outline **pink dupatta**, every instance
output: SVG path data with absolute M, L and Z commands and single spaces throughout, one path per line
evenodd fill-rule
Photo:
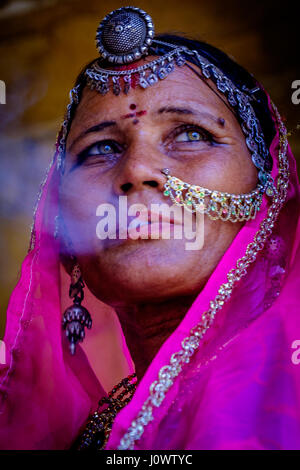
M 213 323 L 204 336 L 192 357 L 172 383 L 158 405 L 151 408 L 152 420 L 147 423 L 146 410 L 142 427 L 136 420 L 150 394 L 162 368 L 169 364 L 171 356 L 182 348 L 181 343 L 200 319 L 238 259 L 243 256 L 267 211 L 266 200 L 258 217 L 244 225 L 178 327 L 161 347 L 138 386 L 133 399 L 117 416 L 106 449 L 126 448 L 149 449 L 300 449 L 300 327 L 298 303 L 300 289 L 299 272 L 299 186 L 294 159 L 288 146 L 290 177 L 287 197 L 266 247 L 248 269 L 247 275 L 237 282 L 230 299 L 217 314 Z M 86 357 L 81 354 L 70 360 L 61 327 L 60 272 L 58 243 L 53 236 L 58 208 L 59 173 L 56 167 L 56 155 L 42 187 L 36 213 L 32 247 L 23 263 L 21 277 L 10 299 L 4 340 L 6 345 L 6 365 L 0 366 L 0 448 L 5 449 L 68 449 L 100 397 L 105 393 L 104 387 L 96 380 Z M 132 370 L 132 363 L 121 333 L 116 331 L 119 351 L 124 359 L 124 376 Z M 279 137 L 278 130 L 270 150 L 274 162 L 273 177 L 277 178 Z M 93 299 L 100 312 L 104 305 Z

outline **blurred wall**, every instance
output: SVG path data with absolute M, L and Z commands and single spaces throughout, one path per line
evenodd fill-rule
M 33 206 L 40 182 L 53 153 L 55 139 L 67 102 L 69 90 L 81 66 L 97 56 L 94 42 L 95 32 L 99 21 L 110 11 L 121 6 L 126 6 L 129 2 L 112 1 L 108 2 L 75 0 L 0 0 L 0 79 L 6 83 L 6 104 L 0 104 L 0 267 L 0 338 L 4 331 L 5 313 L 10 293 L 18 278 L 21 262 L 27 251 Z M 291 83 L 295 80 L 300 80 L 298 26 L 299 13 L 291 2 L 276 4 L 272 1 L 243 2 L 235 0 L 212 0 L 204 2 L 191 0 L 180 1 L 168 0 L 136 0 L 133 4 L 147 11 L 153 17 L 157 32 L 185 32 L 190 35 L 210 42 L 222 49 L 251 71 L 269 92 L 291 129 L 300 121 L 300 105 L 294 105 L 291 100 Z M 294 134 L 290 141 L 296 157 L 300 159 L 300 135 Z

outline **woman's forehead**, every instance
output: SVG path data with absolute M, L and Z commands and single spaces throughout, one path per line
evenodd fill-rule
M 148 113 L 157 113 L 161 108 L 170 106 L 184 108 L 193 108 L 200 111 L 206 111 L 214 114 L 218 117 L 229 112 L 228 108 L 219 94 L 215 89 L 215 85 L 208 82 L 206 83 L 202 80 L 191 70 L 185 66 L 176 69 L 173 73 L 153 86 L 143 90 L 140 86 L 131 89 L 128 95 L 122 93 L 116 97 L 111 90 L 106 95 L 102 95 L 98 92 L 87 87 L 83 91 L 82 97 L 75 116 L 79 121 L 84 117 L 110 115 L 117 113 L 121 114 L 133 108 L 147 108 Z

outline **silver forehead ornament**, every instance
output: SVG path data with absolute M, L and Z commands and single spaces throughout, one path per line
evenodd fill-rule
M 185 59 L 181 54 L 186 48 L 167 44 L 154 39 L 155 32 L 152 18 L 144 11 L 136 7 L 123 7 L 109 13 L 101 22 L 97 30 L 96 38 L 96 42 L 100 55 L 100 59 L 93 64 L 90 68 L 86 70 L 87 82 L 90 87 L 97 90 L 102 94 L 106 94 L 109 90 L 112 81 L 113 93 L 118 96 L 122 90 L 127 94 L 131 87 L 131 82 L 132 76 L 137 75 L 138 77 L 137 84 L 143 88 L 150 86 L 167 77 L 174 69 L 176 65 L 181 66 L 185 64 Z M 151 52 L 156 55 L 151 46 L 153 44 L 162 44 L 167 45 L 170 51 L 163 56 L 157 59 L 134 68 L 126 68 L 126 70 L 110 70 L 106 67 L 101 67 L 105 62 L 109 62 L 115 65 L 124 65 L 133 63 L 149 54 Z
M 135 7 L 123 7 L 108 14 L 101 22 L 97 30 L 96 41 L 97 47 L 102 58 L 106 59 L 110 62 L 120 64 L 130 63 L 141 58 L 147 52 L 148 48 L 151 44 L 154 37 L 154 26 L 151 18 L 147 13 L 140 9 Z
M 126 95 L 130 90 L 133 77 L 136 84 L 145 89 L 164 79 L 178 67 L 183 66 L 189 58 L 197 64 L 205 78 L 210 79 L 214 82 L 218 90 L 224 94 L 229 104 L 235 111 L 241 123 L 242 130 L 246 138 L 246 144 L 251 153 L 252 160 L 258 171 L 258 182 L 257 191 L 260 203 L 263 192 L 272 197 L 276 195 L 274 182 L 271 176 L 272 162 L 260 125 L 251 103 L 254 98 L 254 94 L 261 88 L 257 87 L 251 90 L 244 87 L 240 89 L 216 66 L 200 55 L 198 51 L 155 39 L 153 22 L 150 16 L 144 11 L 136 7 L 129 6 L 120 8 L 111 12 L 101 21 L 97 30 L 96 43 L 101 57 L 85 70 L 86 85 L 104 95 L 112 88 L 113 93 L 117 96 L 123 91 Z M 79 84 L 71 90 L 69 103 L 66 116 L 58 143 L 58 149 L 59 157 L 58 164 L 62 169 L 65 153 L 65 144 L 71 120 L 72 113 L 80 98 L 83 84 Z M 150 54 L 156 56 L 154 60 L 146 62 L 134 68 L 134 62 Z M 133 64 L 131 68 L 126 65 Z M 118 71 L 118 65 L 122 66 Z M 164 54 L 158 56 L 159 52 Z M 110 63 L 113 67 L 109 68 Z

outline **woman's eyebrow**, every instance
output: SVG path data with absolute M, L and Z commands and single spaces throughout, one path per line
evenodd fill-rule
M 160 108 L 157 112 L 157 114 L 167 113 L 186 114 L 195 114 L 195 112 L 191 109 L 187 108 L 168 106 L 170 107 L 164 107 Z
M 163 107 L 159 109 L 158 110 L 156 114 L 170 113 L 182 115 L 190 115 L 202 117 L 210 119 L 212 121 L 222 127 L 225 125 L 220 123 L 223 121 L 225 122 L 223 118 L 218 118 L 211 114 L 207 112 L 198 112 L 190 108 L 180 107 L 169 106 L 167 107 Z
M 99 132 L 100 132 L 105 129 L 105 128 L 114 126 L 116 125 L 116 121 L 104 121 L 91 127 L 85 130 L 76 137 L 70 146 L 68 151 L 72 150 L 72 149 L 74 146 L 81 138 L 90 133 Z

